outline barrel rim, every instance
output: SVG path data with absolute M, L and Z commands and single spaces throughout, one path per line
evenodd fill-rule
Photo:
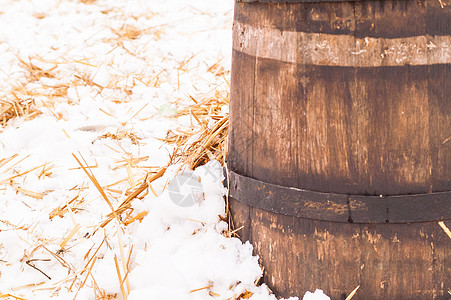
M 416 223 L 451 220 L 451 191 L 422 194 L 416 194 L 385 196 L 357 195 L 345 194 L 325 193 L 278 185 L 265 182 L 241 175 L 229 170 L 226 174 L 227 178 L 229 196 L 249 206 L 279 214 L 301 218 L 344 223 L 360 223 L 364 224 L 381 223 Z

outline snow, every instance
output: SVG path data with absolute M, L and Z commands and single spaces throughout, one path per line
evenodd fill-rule
M 230 70 L 233 0 L 154 0 L 150 1 L 138 0 L 3 0 L 0 13 L 0 99 L 7 101 L 17 98 L 33 100 L 40 114 L 33 118 L 22 117 L 10 120 L 0 131 L 0 298 L 7 294 L 28 299 L 95 299 L 105 296 L 124 299 L 117 273 L 118 268 L 127 299 L 233 299 L 244 293 L 252 293 L 251 299 L 276 299 L 265 285 L 255 286 L 254 282 L 261 277 L 262 271 L 249 243 L 228 237 L 227 224 L 217 216 L 225 216 L 223 177 L 219 163 L 214 161 L 196 169 L 193 174 L 201 180 L 203 197 L 192 206 L 182 207 L 173 202 L 166 186 L 179 172 L 181 165 L 170 166 L 164 176 L 151 183 L 154 192 L 132 202 L 129 219 L 147 212 L 144 217 L 127 225 L 114 220 L 104 227 L 98 226 L 111 212 L 110 206 L 77 162 L 75 157 L 91 170 L 115 209 L 148 173 L 168 164 L 172 147 L 162 142 L 168 130 L 190 125 L 190 118 L 175 116 L 179 105 L 190 103 L 189 94 L 201 97 L 228 89 L 227 78 L 208 71 L 209 67 L 219 62 L 225 70 Z M 320 291 L 305 294 L 304 299 L 329 299 Z
M 305 295 L 304 294 L 303 300 L 330 300 L 330 297 L 326 296 L 323 291 L 319 289 L 316 289 L 314 293 L 308 291 Z

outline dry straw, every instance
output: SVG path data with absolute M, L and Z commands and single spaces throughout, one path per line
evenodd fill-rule
M 439 225 L 448 236 L 451 240 L 451 230 L 447 227 L 443 221 L 439 221 L 438 223 Z
M 214 96 L 201 100 L 190 97 L 194 104 L 178 111 L 178 116 L 189 116 L 191 119 L 191 128 L 185 128 L 173 131 L 169 131 L 164 141 L 175 146 L 173 158 L 176 162 L 181 162 L 188 165 L 193 169 L 206 163 L 211 160 L 218 160 L 223 166 L 227 157 L 227 140 L 229 119 L 228 116 L 229 94 L 225 92 L 216 92 Z
M 34 117 L 40 113 L 36 107 L 33 99 L 29 98 L 21 98 L 15 94 L 12 94 L 14 97 L 0 99 L 0 126 L 5 126 L 9 120 L 18 117 L 23 117 L 26 119 L 30 119 Z
M 148 215 L 148 211 L 134 212 L 132 202 L 143 197 L 150 192 L 157 196 L 152 186 L 152 182 L 162 177 L 170 164 L 184 164 L 193 169 L 214 159 L 225 165 L 227 154 L 228 115 L 229 93 L 223 89 L 206 94 L 189 96 L 190 106 L 180 99 L 174 102 L 177 108 L 177 117 L 188 116 L 191 121 L 190 127 L 169 131 L 164 141 L 174 147 L 169 163 L 163 166 L 141 167 L 141 163 L 147 160 L 149 156 L 131 157 L 125 155 L 123 160 L 117 162 L 115 169 L 124 169 L 128 177 L 102 187 L 94 175 L 96 165 L 89 166 L 81 154 L 73 155 L 78 164 L 77 169 L 83 170 L 110 209 L 110 213 L 103 219 L 91 234 L 82 237 L 89 238 L 98 230 L 103 230 L 105 237 L 100 244 L 96 243 L 85 255 L 84 259 L 86 263 L 78 270 L 63 259 L 62 255 L 70 249 L 69 245 L 77 238 L 81 240 L 82 225 L 76 222 L 75 215 L 86 206 L 84 191 L 88 190 L 88 184 L 75 185 L 71 190 L 78 191 L 78 195 L 66 200 L 49 213 L 49 218 L 71 216 L 74 226 L 56 243 L 60 250 L 52 252 L 42 244 L 38 246 L 69 271 L 67 278 L 49 286 L 45 282 L 34 284 L 34 287 L 44 284 L 43 289 L 53 290 L 56 294 L 61 288 L 77 292 L 88 284 L 92 287 L 97 299 L 110 299 L 119 296 L 109 294 L 98 285 L 93 274 L 102 248 L 106 251 L 112 247 L 108 243 L 108 235 L 117 235 L 120 253 L 113 256 L 122 297 L 125 300 L 130 290 L 129 275 L 133 245 L 122 245 L 121 230 L 134 222 L 140 221 Z M 17 57 L 18 63 L 24 71 L 24 81 L 18 82 L 7 91 L 0 95 L 0 128 L 15 118 L 20 117 L 26 120 L 32 119 L 42 112 L 49 113 L 60 121 L 63 117 L 56 108 L 56 103 L 61 100 L 70 104 L 77 101 L 67 96 L 69 87 L 89 86 L 101 93 L 105 88 L 120 90 L 125 97 L 111 100 L 116 103 L 127 101 L 135 84 L 157 87 L 165 81 L 165 69 L 151 74 L 138 74 L 133 77 L 129 86 L 121 83 L 123 78 L 112 76 L 111 81 L 103 86 L 99 85 L 82 67 L 101 68 L 87 58 L 74 59 L 62 57 L 52 62 L 37 56 L 25 58 Z M 16 168 L 21 171 L 14 172 L 7 178 L 0 180 L 0 185 L 8 185 L 20 193 L 38 200 L 43 200 L 47 192 L 39 193 L 18 185 L 19 179 L 33 171 L 41 179 L 52 174 L 53 165 L 46 162 L 38 166 L 22 171 L 18 167 L 27 157 L 16 155 L 0 159 L 0 171 L 5 174 Z M 127 24 L 115 29 L 111 28 L 114 37 L 103 42 L 110 43 L 114 48 L 121 47 L 130 54 L 140 58 L 137 48 L 126 48 L 123 43 L 130 43 L 141 38 L 145 35 L 154 35 L 157 40 L 164 33 L 167 23 L 147 28 L 138 28 Z M 122 131 L 115 133 L 105 133 L 97 138 L 117 140 L 128 139 L 134 144 L 139 146 L 139 137 L 132 131 Z M 178 63 L 177 72 L 178 77 L 184 73 L 192 71 L 192 65 L 197 53 Z M 219 78 L 228 74 L 219 60 L 206 70 Z M 27 227 L 10 224 L 6 219 L 0 221 L 17 230 L 33 230 Z M 40 79 L 60 79 L 58 85 L 51 86 L 41 83 L 49 81 Z M 247 299 L 253 294 L 247 291 L 233 297 L 236 299 Z M 210 296 L 221 297 L 209 289 L 214 286 L 210 285 L 190 292 L 208 289 Z M 70 77 L 65 76 L 62 71 L 68 66 L 75 71 Z M 136 111 L 126 122 L 137 117 L 145 107 L 136 107 Z M 14 295 L 0 293 L 0 298 L 24 299 Z M 109 232 L 107 226 L 111 221 L 115 222 L 115 233 Z M 85 4 L 95 4 L 96 0 L 77 0 Z M 100 108 L 102 112 L 111 117 L 116 117 L 107 110 Z M 45 13 L 34 17 L 45 18 Z M 66 137 L 70 139 L 70 135 L 63 130 Z M 128 188 L 124 190 L 123 185 L 128 183 Z M 232 236 L 238 229 L 228 234 Z M 178 90 L 182 89 L 178 81 Z M 123 200 L 116 203 L 117 198 Z
M 357 292 L 357 291 L 360 287 L 360 285 L 358 285 L 346 298 L 345 300 L 350 300 L 354 297 Z

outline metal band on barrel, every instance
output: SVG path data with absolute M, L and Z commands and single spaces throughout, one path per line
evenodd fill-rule
M 258 208 L 275 213 L 295 217 L 336 222 L 369 223 L 412 223 L 451 220 L 451 191 L 426 194 L 421 194 L 386 196 L 349 195 L 344 194 L 324 193 L 277 185 L 264 182 L 229 171 L 228 175 L 229 189 L 229 196 L 249 206 Z

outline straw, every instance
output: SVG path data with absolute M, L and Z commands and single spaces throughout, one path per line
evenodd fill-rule
M 22 300 L 26 300 L 27 299 L 23 298 L 10 294 L 4 294 L 0 293 L 0 298 L 11 298 L 9 297 L 16 299 Z
M 118 208 L 108 215 L 106 220 L 101 223 L 100 227 L 104 227 L 116 216 L 121 214 L 130 208 L 130 203 L 145 190 L 147 189 L 150 183 L 161 177 L 162 177 L 166 170 L 166 167 L 163 167 L 155 174 L 149 179 L 145 178 L 141 185 L 120 204 Z
M 360 285 L 358 285 L 346 298 L 345 300 L 351 300 L 357 292 L 357 291 L 360 287 Z
M 214 286 L 212 285 L 208 285 L 210 286 L 206 286 L 201 288 L 191 290 L 189 293 L 192 293 L 203 290 L 208 289 Z
M 76 224 L 76 225 L 66 237 L 59 245 L 62 250 L 66 245 L 72 238 L 75 234 L 77 234 L 81 227 L 81 225 L 80 224 Z
M 443 221 L 439 221 L 438 223 L 439 225 L 444 231 L 448 236 L 451 240 L 451 232 L 449 228 L 445 225 Z
M 164 141 L 169 144 L 176 145 L 176 150 L 174 154 L 174 159 L 179 162 L 189 165 L 192 169 L 204 164 L 213 159 L 217 160 L 224 166 L 227 155 L 227 149 L 226 140 L 228 133 L 228 113 L 223 113 L 223 108 L 228 108 L 229 100 L 229 95 L 216 92 L 213 97 L 209 97 L 201 101 L 192 96 L 189 98 L 196 104 L 179 109 L 178 116 L 189 115 L 196 121 L 197 126 L 192 125 L 191 130 L 179 129 L 175 131 L 169 131 Z M 206 126 L 214 121 L 213 125 Z
M 118 256 L 114 255 L 114 260 L 116 268 L 117 276 L 119 280 L 121 292 L 124 300 L 127 300 L 127 295 L 125 291 L 120 271 L 118 262 L 117 257 Z

